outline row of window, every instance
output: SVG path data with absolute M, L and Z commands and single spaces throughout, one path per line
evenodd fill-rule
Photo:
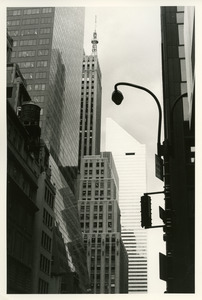
M 45 273 L 49 275 L 50 271 L 50 260 L 45 257 L 45 256 L 41 254 L 40 257 L 40 270 Z
M 37 103 L 44 102 L 45 96 L 39 95 L 38 96 L 34 96 L 32 99 L 33 102 Z
M 96 162 L 95 164 L 95 161 L 93 165 L 93 162 L 91 162 L 85 161 L 85 167 L 89 167 L 92 168 L 94 164 L 95 165 L 97 166 L 95 167 L 104 167 L 104 162 Z
M 88 169 L 86 170 L 85 168 L 84 173 L 84 175 L 88 175 L 86 174 L 92 175 L 93 174 L 93 170 L 92 169 Z M 104 169 L 100 169 L 102 170 L 95 170 L 94 174 L 95 173 L 97 175 L 101 174 L 102 176 L 104 173 Z
M 45 189 L 45 200 L 49 206 L 53 209 L 54 203 L 54 195 L 46 186 Z
M 38 293 L 41 294 L 48 294 L 48 289 L 49 285 L 48 282 L 45 281 L 40 278 L 39 277 L 38 288 Z
M 44 231 L 42 231 L 41 242 L 41 244 L 43 247 L 45 249 L 49 252 L 51 252 L 51 248 L 52 240 Z
M 95 187 L 97 188 L 101 187 L 99 188 L 104 188 L 104 180 L 96 180 L 95 183 Z M 92 186 L 92 180 L 86 181 L 88 180 L 84 180 L 83 183 L 83 188 L 87 188 L 85 187 L 91 188 Z M 107 188 L 110 188 L 111 186 L 111 180 L 107 180 Z
M 7 21 L 7 26 L 12 26 L 29 25 L 34 25 L 39 24 L 39 23 L 39 19 L 41 21 L 40 23 L 43 24 L 50 24 L 52 23 L 52 19 L 51 17 L 48 17 L 44 18 L 40 18 L 42 19 L 36 18 L 32 18 L 20 20 L 11 20 Z
M 34 61 L 32 62 L 22 62 L 18 63 L 19 67 L 22 68 L 33 68 L 35 67 L 35 63 Z M 37 61 L 36 64 L 37 67 L 47 67 L 48 65 L 48 61 Z
M 26 175 L 17 165 L 10 161 L 10 163 L 8 167 L 8 172 L 9 174 L 15 181 L 24 193 L 30 198 L 34 197 L 33 196 L 34 191 Z M 13 137 L 13 145 L 17 144 L 15 143 L 17 142 L 20 146 L 21 144 L 21 139 L 17 139 L 21 136 L 17 135 L 14 139 L 14 134 Z M 19 146 L 18 149 L 19 151 Z
M 8 31 L 8 34 L 12 37 L 21 35 L 22 36 L 33 35 L 37 35 L 38 33 L 43 34 L 47 34 L 51 33 L 51 28 L 41 28 L 40 30 L 35 28 L 36 29 L 25 29 L 21 30 L 21 32 L 18 30 L 12 30 Z
M 30 85 L 27 85 L 27 89 L 28 91 L 33 90 L 38 91 L 38 90 L 42 91 L 46 90 L 46 84 L 35 84 L 34 86 Z M 38 78 L 40 78 L 39 76 Z
M 98 213 L 96 212 L 102 213 L 103 211 L 103 207 L 100 203 L 100 205 L 95 204 L 94 207 L 94 212 Z M 85 214 L 86 213 L 90 212 L 90 206 L 88 206 L 84 207 L 86 206 L 82 204 L 80 210 L 81 213 L 84 213 L 85 210 Z M 109 204 L 108 207 L 108 212 L 111 212 L 112 210 L 112 204 Z
M 17 52 L 13 51 L 12 54 L 13 59 L 15 56 L 16 58 L 16 53 L 18 53 L 18 57 L 31 57 L 35 56 L 36 51 L 35 50 L 31 50 L 29 51 L 23 51 Z M 47 49 L 40 49 L 42 50 L 38 50 L 37 55 L 40 56 L 47 56 L 49 54 L 49 50 Z
M 22 14 L 27 15 L 33 14 L 46 13 L 50 13 L 52 12 L 52 8 L 48 7 L 44 7 L 46 8 L 35 8 L 20 10 L 22 9 L 14 10 L 8 10 L 7 14 L 9 15 L 7 16 L 17 16 Z
M 47 73 L 45 72 L 36 72 L 38 73 L 33 74 L 35 73 L 24 73 L 23 75 L 24 79 L 33 79 L 34 78 L 34 74 L 36 79 L 46 78 L 47 77 Z
M 92 85 L 91 88 L 91 90 L 94 89 L 94 85 Z M 86 87 L 87 91 L 89 88 L 88 84 Z M 84 85 L 82 85 L 82 89 L 84 89 Z M 90 93 L 93 94 L 93 91 Z
M 53 224 L 53 218 L 44 207 L 43 214 L 43 223 L 51 230 L 52 230 Z
M 95 190 L 94 194 L 96 195 L 94 196 L 104 196 L 104 190 Z M 84 196 L 89 195 L 87 196 L 93 195 L 93 191 L 89 189 L 88 192 L 85 190 L 83 190 L 82 195 Z M 107 196 L 111 196 L 111 190 L 107 190 Z
M 22 40 L 19 42 L 19 46 L 31 46 L 37 45 L 37 39 L 28 39 L 26 40 Z M 43 39 L 39 39 L 38 42 L 39 45 L 48 45 L 50 43 L 50 39 L 49 38 L 45 38 Z M 18 41 L 14 41 L 13 43 L 13 47 L 14 47 L 18 46 Z

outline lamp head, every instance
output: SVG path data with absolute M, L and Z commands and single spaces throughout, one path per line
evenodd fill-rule
M 115 89 L 112 94 L 112 100 L 116 105 L 120 105 L 122 101 L 124 98 L 122 93 L 117 89 Z

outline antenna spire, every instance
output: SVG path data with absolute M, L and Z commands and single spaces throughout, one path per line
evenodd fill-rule
M 95 55 L 97 54 L 97 45 L 98 43 L 96 30 L 97 24 L 97 16 L 95 16 L 95 29 L 93 35 L 93 39 L 91 40 L 92 46 L 92 54 Z

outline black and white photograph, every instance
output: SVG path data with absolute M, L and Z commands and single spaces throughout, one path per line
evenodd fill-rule
M 194 297 L 199 297 L 201 264 L 199 244 L 201 240 L 200 225 L 196 222 L 201 206 L 195 187 L 200 170 L 195 169 L 195 132 L 199 118 L 195 117 L 195 52 L 200 55 L 200 32 L 196 35 L 201 9 L 200 1 L 91 1 L 18 1 L 2 1 L 1 9 L 2 47 L 1 120 L 2 147 L 0 152 L 2 203 L 2 240 L 0 299 L 12 299 L 23 294 L 24 299 L 42 294 L 47 297 L 52 295 L 56 299 L 61 296 L 75 297 L 107 294 L 122 297 L 158 299 L 169 294 Z M 199 79 L 197 89 L 201 88 Z M 195 38 L 198 46 L 195 50 Z

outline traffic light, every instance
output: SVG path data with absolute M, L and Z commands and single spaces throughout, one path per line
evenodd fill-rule
M 145 195 L 141 197 L 141 226 L 146 228 L 150 228 L 151 226 L 151 197 L 147 195 Z

